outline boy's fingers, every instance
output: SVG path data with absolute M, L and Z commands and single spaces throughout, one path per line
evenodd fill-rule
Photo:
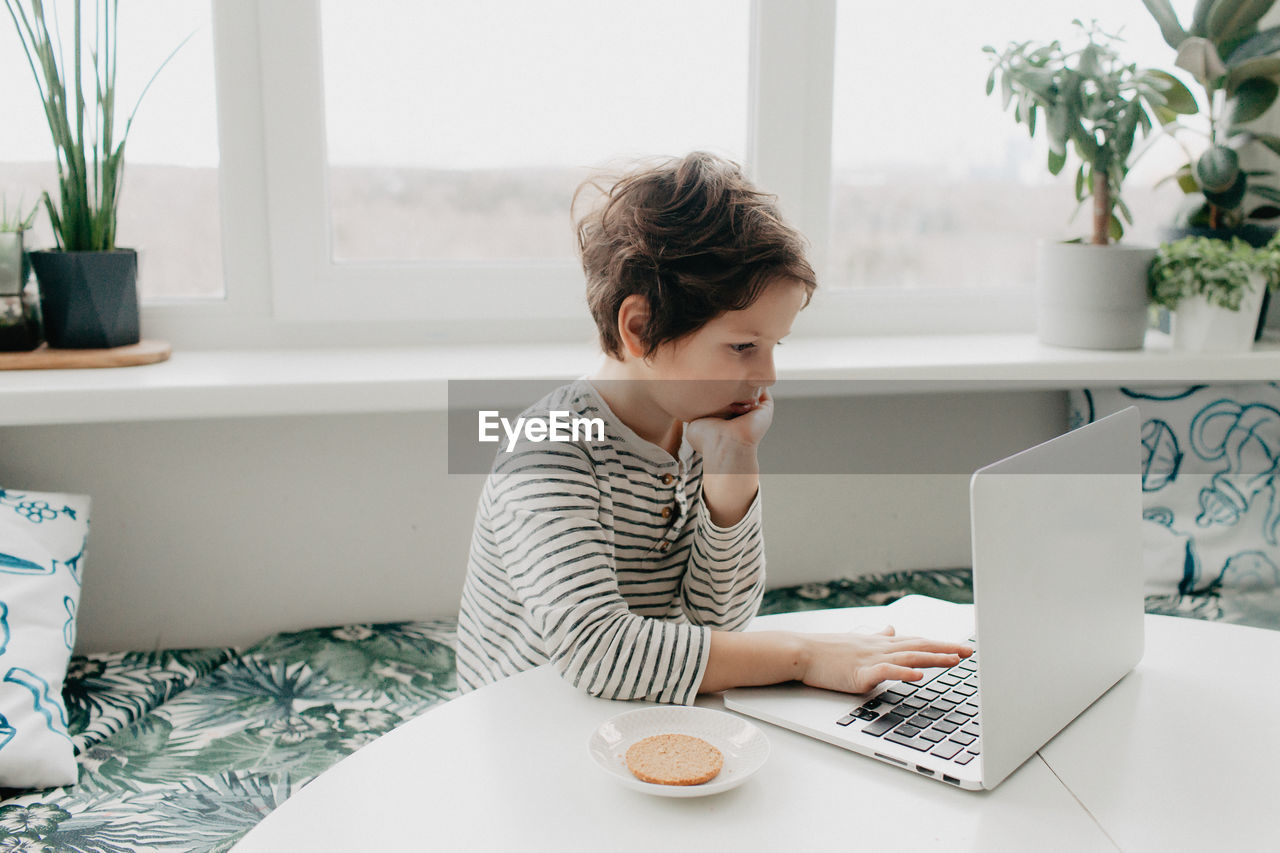
M 955 654 L 967 657 L 973 652 L 972 647 L 962 643 L 946 642 L 911 636 L 897 637 L 899 648 L 904 650 L 925 651 L 947 654 Z
M 866 681 L 863 685 L 854 685 L 860 687 L 859 692 L 864 692 L 887 680 L 916 681 L 923 677 L 923 673 L 918 670 L 888 662 L 882 662 L 863 671 Z
M 905 651 L 891 653 L 891 660 L 895 663 L 905 666 L 926 668 L 949 667 L 959 663 L 960 656 L 955 654 L 944 654 L 915 651 Z

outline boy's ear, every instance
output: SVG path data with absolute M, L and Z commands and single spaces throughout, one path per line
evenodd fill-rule
M 632 358 L 644 359 L 647 349 L 644 333 L 649 321 L 650 314 L 648 300 L 641 294 L 631 294 L 625 298 L 619 309 L 617 317 L 619 336 L 624 352 Z

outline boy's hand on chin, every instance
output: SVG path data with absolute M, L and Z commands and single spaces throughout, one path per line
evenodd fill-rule
M 717 457 L 731 458 L 749 452 L 753 461 L 756 449 L 771 425 L 774 409 L 773 399 L 765 388 L 753 409 L 740 415 L 713 415 L 697 419 L 686 424 L 685 435 L 693 447 L 706 459 Z

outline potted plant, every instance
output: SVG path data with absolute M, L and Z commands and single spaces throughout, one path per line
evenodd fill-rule
M 1172 337 L 1174 350 L 1205 352 L 1245 351 L 1251 347 L 1264 293 L 1280 288 L 1280 247 L 1275 239 L 1261 247 L 1254 247 L 1236 236 L 1229 241 L 1199 236 L 1189 236 L 1160 245 L 1149 272 L 1149 295 L 1151 304 L 1172 311 Z
M 34 76 L 56 151 L 59 205 L 45 192 L 42 199 L 56 237 L 57 251 L 31 251 L 30 260 L 39 282 L 46 336 L 51 346 L 63 348 L 103 348 L 136 343 L 140 339 L 136 251 L 116 247 L 116 228 L 126 141 L 137 108 L 136 104 L 117 138 L 116 104 L 118 0 L 103 0 L 93 9 L 93 31 L 83 29 L 81 0 L 74 0 L 70 61 L 61 53 L 62 41 L 52 9 L 48 18 L 43 0 L 4 0 Z
M 1247 160 L 1269 150 L 1280 155 L 1280 137 L 1247 127 L 1275 102 L 1280 81 L 1280 26 L 1259 31 L 1258 24 L 1271 10 L 1277 0 L 1203 0 L 1196 5 L 1189 28 L 1184 29 L 1169 0 L 1143 0 L 1167 43 L 1177 51 L 1176 65 L 1191 74 L 1201 89 L 1201 96 L 1180 113 L 1185 116 L 1199 113 L 1207 118 L 1198 126 L 1190 125 L 1173 112 L 1157 110 L 1157 118 L 1182 147 L 1188 161 L 1166 180 L 1175 180 L 1189 200 L 1162 232 L 1167 241 L 1190 235 L 1230 239 L 1237 236 L 1256 248 L 1268 242 L 1276 230 L 1272 221 L 1280 217 L 1280 190 L 1262 180 L 1274 174 L 1269 170 L 1248 168 Z M 1261 337 L 1270 294 L 1265 294 L 1254 339 Z
M 0 351 L 22 351 L 35 349 L 40 343 L 39 316 L 33 295 L 28 287 L 30 272 L 27 255 L 24 249 L 24 234 L 33 224 L 39 207 L 35 206 L 24 216 L 21 201 L 16 210 L 11 212 L 6 199 L 0 199 Z
M 1169 0 L 1142 0 L 1158 24 L 1165 41 L 1177 51 L 1176 66 L 1188 72 L 1203 91 L 1199 100 L 1187 90 L 1184 97 L 1179 89 L 1177 108 L 1161 107 L 1154 112 L 1164 128 L 1182 147 L 1188 159 L 1171 177 L 1191 199 L 1174 224 L 1174 237 L 1189 235 L 1238 237 L 1257 247 L 1268 242 L 1276 228 L 1259 225 L 1280 216 L 1280 190 L 1257 179 L 1274 174 L 1268 170 L 1248 170 L 1241 158 L 1262 146 L 1280 155 L 1280 137 L 1250 129 L 1245 125 L 1261 116 L 1276 100 L 1280 87 L 1280 26 L 1259 31 L 1258 24 L 1278 0 L 1202 0 L 1197 3 L 1189 29 L 1184 29 Z M 1188 125 L 1182 116 L 1205 115 L 1207 127 Z
M 1005 109 L 1012 105 L 1015 120 L 1026 125 L 1032 138 L 1042 129 L 1048 140 L 1048 170 L 1056 176 L 1064 169 L 1072 149 L 1079 159 L 1074 190 L 1080 205 L 1092 198 L 1092 227 L 1089 243 L 1042 241 L 1039 248 L 1037 283 L 1037 333 L 1043 342 L 1056 345 L 1097 349 L 1141 349 L 1147 324 L 1146 273 L 1155 249 L 1114 244 L 1124 234 L 1122 220 L 1133 221 L 1120 195 L 1137 133 L 1147 134 L 1153 126 L 1155 108 L 1178 109 L 1185 87 L 1169 74 L 1138 70 L 1135 65 L 1122 62 L 1114 48 L 1115 37 L 1075 20 L 1083 35 L 1083 45 L 1070 51 L 1057 41 L 1042 45 L 1016 41 L 1002 51 L 984 47 L 992 56 L 992 68 L 987 80 L 988 95 L 1000 87 Z

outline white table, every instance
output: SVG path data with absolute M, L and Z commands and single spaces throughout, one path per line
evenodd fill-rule
M 968 793 L 761 722 L 773 751 L 761 772 L 736 789 L 709 798 L 673 799 L 648 796 L 621 786 L 594 765 L 585 745 L 599 722 L 638 705 L 591 698 L 573 689 L 546 667 L 522 674 L 439 706 L 360 750 L 299 791 L 244 838 L 235 852 L 308 850 L 633 850 L 651 853 L 675 847 L 738 851 L 815 850 L 1077 851 L 1280 850 L 1280 824 L 1274 817 L 1280 780 L 1280 686 L 1274 678 L 1280 658 L 1280 632 L 1148 615 L 1146 655 L 1139 667 L 992 792 Z M 841 630 L 877 622 L 878 607 L 759 617 L 751 629 Z M 721 710 L 719 697 L 701 697 L 697 704 Z M 1256 726 L 1250 735 L 1241 734 L 1246 720 Z

